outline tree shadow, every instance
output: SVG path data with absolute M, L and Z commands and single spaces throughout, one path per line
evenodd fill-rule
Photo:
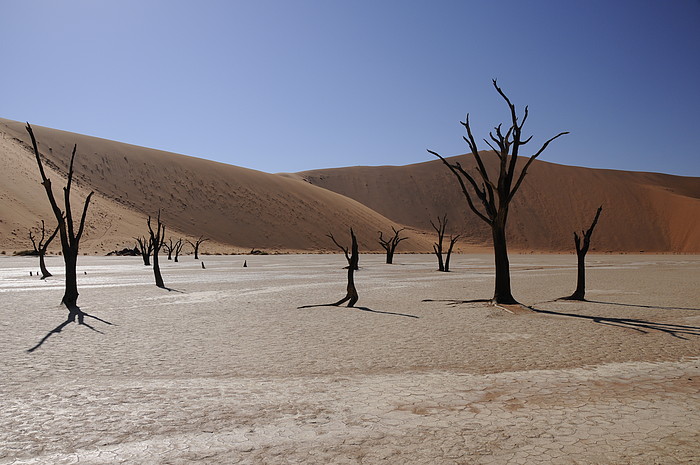
M 159 287 L 161 289 L 167 290 L 169 292 L 181 293 L 183 294 L 186 292 L 172 288 L 170 288 L 166 286 L 156 286 Z
M 679 310 L 700 311 L 700 308 L 683 307 L 663 306 L 653 306 L 647 305 L 629 304 L 623 303 L 602 301 L 592 300 L 584 300 L 585 302 L 597 304 L 609 305 L 631 307 L 637 307 L 650 309 L 671 310 Z
M 374 313 L 391 315 L 411 318 L 418 319 L 419 317 L 415 315 L 400 313 L 375 310 L 365 307 L 360 307 L 355 306 L 351 307 L 344 307 L 355 309 L 362 311 Z M 297 307 L 297 309 L 303 309 L 321 307 L 339 307 L 338 305 L 332 304 L 318 304 L 316 305 L 308 305 Z
M 700 327 L 692 326 L 653 322 L 639 319 L 593 316 L 539 309 L 532 306 L 525 306 L 534 312 L 538 313 L 582 319 L 592 321 L 595 323 L 631 329 L 644 334 L 654 331 L 659 331 L 680 339 L 687 340 L 683 335 L 700 336 Z
M 422 302 L 444 302 L 451 306 L 455 306 L 464 304 L 475 303 L 486 303 L 493 304 L 493 299 L 472 299 L 468 300 L 448 299 L 423 299 Z
M 26 350 L 28 353 L 32 353 L 40 347 L 53 335 L 59 333 L 69 324 L 77 321 L 78 325 L 84 326 L 91 330 L 101 334 L 105 334 L 104 333 L 84 321 L 86 317 L 91 318 L 108 325 L 115 326 L 117 325 L 100 318 L 82 311 L 77 305 L 68 307 L 69 312 L 68 319 L 50 331 L 34 346 Z

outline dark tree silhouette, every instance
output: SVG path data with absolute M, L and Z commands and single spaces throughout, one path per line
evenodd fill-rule
M 438 271 L 449 272 L 449 268 L 451 255 L 454 245 L 460 236 L 461 235 L 450 236 L 450 244 L 445 258 L 443 262 L 443 243 L 447 222 L 447 216 L 444 214 L 442 218 L 438 217 L 438 225 L 435 225 L 431 219 L 430 221 L 431 225 L 436 231 L 438 235 L 438 239 L 436 243 L 433 244 L 433 249 L 438 261 Z
M 141 255 L 145 266 L 149 266 L 151 265 L 150 261 L 150 257 L 153 252 L 153 244 L 149 238 L 143 237 L 136 237 L 137 245 L 136 247 Z
M 187 244 L 188 242 L 194 249 L 194 259 L 199 259 L 198 254 L 200 245 L 204 242 L 210 240 L 201 235 L 198 239 L 193 242 L 189 240 L 187 240 Z
M 483 139 L 499 159 L 497 179 L 492 179 L 486 169 L 471 130 L 468 113 L 465 122 L 460 123 L 466 128 L 467 136 L 463 138 L 467 143 L 476 161 L 479 182 L 461 166 L 459 162 L 451 163 L 434 151 L 427 150 L 442 161 L 457 179 L 469 207 L 477 216 L 491 227 L 495 262 L 495 290 L 492 302 L 502 304 L 513 304 L 518 303 L 512 295 L 511 289 L 506 237 L 506 227 L 510 204 L 521 185 L 530 165 L 548 146 L 554 140 L 569 132 L 562 132 L 547 140 L 527 161 L 516 178 L 516 169 L 520 148 L 532 140 L 532 135 L 523 141 L 522 130 L 528 116 L 528 109 L 526 105 L 522 119 L 519 123 L 515 107 L 497 84 L 493 79 L 493 85 L 510 109 L 511 124 L 504 135 L 501 123 L 495 128 L 495 133 L 488 133 L 491 140 Z M 474 204 L 474 195 L 480 201 L 482 211 Z
M 77 274 L 76 269 L 79 250 L 79 243 L 84 231 L 86 216 L 90 200 L 94 192 L 90 192 L 85 200 L 79 225 L 76 232 L 73 220 L 70 198 L 73 176 L 73 164 L 77 146 L 74 144 L 69 166 L 66 185 L 63 189 L 65 213 L 58 205 L 53 193 L 50 179 L 46 176 L 42 163 L 36 139 L 31 126 L 27 123 L 26 128 L 31 138 L 35 155 L 45 190 L 58 225 L 59 234 L 65 266 L 65 290 L 62 302 L 69 310 L 68 322 L 73 322 L 77 316 L 79 324 L 84 324 L 84 313 L 77 307 L 77 300 L 79 295 L 77 287 Z
M 172 253 L 174 249 L 174 244 L 172 238 L 169 238 L 167 243 L 164 241 L 162 246 L 165 251 L 167 252 L 168 256 L 167 255 L 167 260 L 172 260 Z
M 585 300 L 585 257 L 589 249 L 591 236 L 600 216 L 602 209 L 602 205 L 598 208 L 591 225 L 587 231 L 581 231 L 582 236 L 580 236 L 574 231 L 574 239 L 577 256 L 577 285 L 576 289 L 572 295 L 566 298 L 568 300 Z M 581 239 L 583 239 L 583 244 L 581 243 Z
M 175 253 L 174 260 L 174 262 L 178 262 L 179 255 L 184 245 L 184 243 L 182 239 L 181 238 L 173 245 L 173 249 Z
M 338 306 L 349 300 L 347 307 L 353 307 L 359 298 L 354 282 L 354 271 L 358 269 L 359 259 L 357 240 L 352 228 L 350 228 L 351 242 L 350 254 L 348 248 L 339 244 L 332 234 L 327 235 L 334 243 L 338 247 L 343 251 L 348 264 L 348 280 L 346 297 L 330 305 L 334 306 Z
M 379 230 L 379 242 L 386 251 L 386 264 L 393 264 L 393 258 L 395 251 L 397 247 L 400 242 L 407 239 L 407 237 L 399 237 L 400 232 L 406 228 L 403 228 L 396 230 L 392 225 L 392 230 L 394 235 L 385 240 L 383 237 L 383 233 Z
M 31 230 L 29 232 L 29 238 L 32 243 L 34 251 L 39 257 L 39 264 L 42 275 L 42 280 L 53 275 L 47 270 L 45 263 L 45 255 L 49 245 L 56 236 L 59 230 L 58 225 L 56 228 L 46 239 L 46 233 L 44 220 L 41 220 L 41 236 L 37 242 Z
M 150 237 L 150 242 L 153 247 L 153 267 L 156 285 L 158 287 L 165 288 L 159 265 L 158 256 L 159 252 L 164 240 L 165 231 L 165 227 L 162 223 L 160 217 L 160 211 L 159 209 L 157 219 L 157 228 L 155 233 L 151 225 L 151 217 L 149 216 L 147 221 Z

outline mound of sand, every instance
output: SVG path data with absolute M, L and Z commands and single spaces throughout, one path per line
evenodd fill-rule
M 700 178 L 674 176 L 662 174 L 616 171 L 564 166 L 537 160 L 528 168 L 528 174 L 512 203 L 508 226 L 510 248 L 523 251 L 569 251 L 573 249 L 573 232 L 588 228 L 599 205 L 603 205 L 603 212 L 593 237 L 591 249 L 600 252 L 663 252 L 700 253 Z M 355 199 L 390 219 L 416 228 L 430 230 L 430 220 L 447 213 L 449 224 L 448 231 L 465 234 L 472 242 L 486 244 L 490 239 L 490 229 L 470 211 L 454 177 L 439 160 L 405 166 L 358 167 L 307 171 L 291 175 Z M 497 158 L 493 152 L 484 152 L 483 157 L 489 171 L 495 175 Z M 464 155 L 452 158 L 475 173 L 474 156 Z M 526 160 L 522 159 L 519 166 L 523 166 Z
M 332 233 L 342 242 L 349 242 L 348 228 L 353 227 L 363 250 L 380 250 L 376 239 L 378 230 L 389 230 L 395 223 L 356 201 L 328 190 L 297 180 L 215 162 L 37 126 L 32 126 L 54 185 L 55 195 L 60 196 L 59 186 L 63 184 L 73 144 L 77 144 L 75 176 L 78 187 L 73 195 L 73 208 L 78 210 L 89 189 L 95 191 L 95 203 L 90 207 L 88 225 L 81 250 L 99 253 L 133 245 L 133 237 L 147 233 L 146 218 L 161 209 L 164 223 L 173 237 L 197 237 L 202 235 L 212 239 L 203 246 L 204 251 L 248 251 L 253 248 L 268 250 L 336 250 L 325 234 Z M 30 248 L 26 232 L 42 219 L 52 219 L 48 202 L 40 185 L 40 178 L 28 136 L 23 123 L 0 119 L 2 170 L 0 177 L 1 248 L 10 250 Z M 430 247 L 429 239 L 418 232 L 406 231 L 411 237 L 402 250 L 424 250 Z

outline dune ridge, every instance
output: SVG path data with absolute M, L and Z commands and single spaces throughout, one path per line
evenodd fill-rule
M 55 192 L 62 185 L 73 144 L 77 144 L 73 206 L 79 209 L 88 191 L 95 190 L 81 251 L 98 254 L 134 245 L 133 236 L 146 234 L 146 218 L 160 209 L 170 237 L 194 238 L 203 235 L 210 239 L 203 247 L 204 252 L 242 253 L 255 248 L 273 252 L 318 251 L 337 251 L 325 234 L 331 233 L 342 239 L 353 226 L 363 251 L 379 252 L 378 230 L 389 231 L 391 226 L 408 228 L 404 233 L 411 239 L 402 243 L 399 252 L 431 252 L 434 238 L 429 220 L 446 213 L 449 219 L 448 232 L 464 234 L 456 248 L 457 252 L 486 251 L 490 245 L 489 230 L 468 209 L 450 173 L 438 160 L 406 166 L 353 167 L 284 174 L 271 174 L 202 159 L 33 125 Z M 564 252 L 573 249 L 572 232 L 587 227 L 598 205 L 603 204 L 604 211 L 592 242 L 592 252 L 633 252 L 700 253 L 700 178 L 570 167 L 535 161 L 514 201 L 509 225 L 510 247 L 515 251 Z M 11 251 L 29 249 L 28 229 L 53 218 L 40 181 L 25 124 L 0 118 L 0 250 Z M 493 170 L 494 155 L 485 154 L 487 165 Z M 465 157 L 464 165 L 473 164 L 469 157 Z

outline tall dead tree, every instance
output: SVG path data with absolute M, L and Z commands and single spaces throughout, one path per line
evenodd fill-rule
M 153 251 L 153 245 L 149 238 L 143 237 L 138 237 L 134 238 L 137 242 L 136 247 L 141 255 L 145 266 L 149 266 L 151 265 L 150 261 L 150 257 Z
M 447 222 L 447 217 L 445 213 L 442 218 L 438 216 L 438 226 L 431 219 L 430 221 L 431 225 L 436 231 L 438 235 L 438 239 L 436 243 L 433 244 L 433 249 L 438 261 L 438 271 L 449 272 L 449 267 L 451 255 L 454 245 L 460 236 L 461 235 L 450 236 L 450 244 L 445 258 L 443 261 L 443 244 Z
M 184 245 L 183 239 L 179 238 L 178 241 L 173 244 L 173 249 L 175 253 L 174 258 L 174 262 L 178 262 L 179 255 Z
M 468 113 L 465 122 L 460 123 L 466 128 L 467 136 L 463 138 L 467 143 L 476 162 L 477 175 L 472 175 L 457 162 L 451 163 L 434 151 L 427 150 L 442 161 L 457 179 L 470 209 L 491 228 L 494 251 L 495 267 L 495 286 L 493 302 L 501 304 L 513 304 L 517 303 L 511 292 L 509 265 L 506 237 L 506 227 L 510 204 L 521 185 L 530 165 L 548 146 L 554 140 L 569 132 L 562 132 L 547 140 L 527 161 L 516 177 L 516 171 L 521 147 L 530 142 L 533 136 L 523 139 L 522 130 L 528 116 L 528 109 L 526 105 L 522 119 L 519 123 L 515 107 L 493 79 L 493 85 L 498 93 L 506 102 L 510 111 L 511 126 L 503 133 L 501 124 L 494 128 L 495 132 L 489 132 L 490 140 L 484 139 L 486 143 L 495 153 L 499 160 L 497 179 L 488 173 L 484 164 L 471 130 Z M 481 206 L 477 207 L 474 197 L 478 200 Z
M 41 220 L 41 236 L 37 242 L 31 230 L 29 232 L 29 238 L 32 243 L 34 251 L 39 257 L 39 264 L 42 275 L 42 280 L 53 275 L 47 270 L 45 263 L 45 255 L 49 245 L 56 236 L 59 230 L 58 226 L 46 239 L 46 233 L 44 220 Z
M 193 247 L 194 251 L 194 259 L 199 259 L 198 254 L 199 248 L 202 243 L 209 240 L 203 236 L 201 236 L 193 242 L 189 240 L 187 240 L 187 244 L 188 243 Z
M 383 237 L 383 233 L 379 230 L 379 242 L 386 252 L 386 264 L 393 264 L 393 257 L 396 249 L 399 243 L 404 240 L 409 239 L 406 237 L 399 237 L 400 233 L 406 228 L 403 228 L 397 230 L 392 226 L 392 230 L 394 235 L 385 240 Z
M 147 223 L 150 236 L 150 242 L 153 248 L 153 267 L 156 285 L 158 287 L 165 288 L 159 265 L 158 255 L 164 241 L 165 227 L 162 223 L 160 217 L 160 211 L 159 209 L 157 219 L 157 228 L 155 232 L 151 225 L 151 218 L 149 214 Z
M 348 280 L 346 296 L 342 299 L 335 303 L 331 304 L 333 306 L 338 306 L 349 300 L 347 307 L 353 307 L 359 298 L 354 282 L 354 271 L 358 269 L 359 261 L 359 256 L 357 240 L 352 228 L 350 228 L 351 242 L 350 254 L 348 248 L 339 244 L 332 234 L 327 235 L 334 243 L 338 247 L 343 251 L 348 264 Z
M 79 244 L 83 234 L 88 206 L 94 192 L 90 192 L 85 200 L 79 225 L 76 232 L 73 220 L 70 198 L 73 176 L 73 165 L 77 146 L 74 145 L 69 165 L 66 185 L 63 189 L 64 199 L 64 211 L 58 206 L 53 193 L 50 179 L 46 176 L 41 159 L 36 139 L 31 126 L 27 122 L 26 129 L 31 138 L 34 151 L 44 187 L 53 212 L 58 224 L 58 229 L 65 266 L 65 291 L 61 302 L 69 309 L 68 322 L 74 322 L 77 315 L 79 324 L 83 324 L 84 314 L 77 306 L 77 299 L 79 295 L 77 287 L 77 259 L 79 251 Z
M 579 236 L 577 232 L 573 232 L 577 256 L 577 285 L 576 289 L 572 295 L 566 298 L 568 300 L 585 300 L 585 257 L 589 249 L 591 236 L 600 216 L 602 209 L 602 205 L 598 208 L 591 225 L 587 231 L 581 231 L 582 236 Z M 583 239 L 583 244 L 581 243 L 581 239 Z

